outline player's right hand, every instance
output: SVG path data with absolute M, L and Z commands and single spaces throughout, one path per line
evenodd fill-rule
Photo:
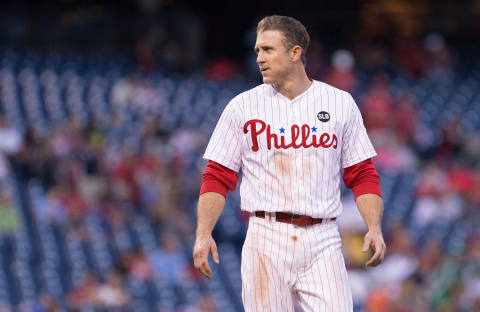
M 197 234 L 195 244 L 194 243 L 193 255 L 194 265 L 195 269 L 205 276 L 210 279 L 212 272 L 208 262 L 208 256 L 210 252 L 215 263 L 219 264 L 219 258 L 217 250 L 217 247 L 215 242 L 210 234 L 205 234 L 201 235 Z

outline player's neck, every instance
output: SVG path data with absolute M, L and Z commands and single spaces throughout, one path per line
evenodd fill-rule
M 285 79 L 281 82 L 277 83 L 272 83 L 275 90 L 290 100 L 292 100 L 296 97 L 304 92 L 309 88 L 312 83 L 312 81 L 308 79 L 308 77 L 303 66 L 296 71 L 295 71 Z

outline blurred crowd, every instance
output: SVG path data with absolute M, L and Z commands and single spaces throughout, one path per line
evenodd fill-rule
M 185 72 L 187 68 L 195 68 L 201 80 L 213 81 L 221 86 L 232 81 L 244 89 L 248 87 L 242 80 L 258 80 L 257 66 L 246 52 L 247 66 L 239 66 L 239 61 L 223 56 L 205 63 L 202 55 L 204 40 L 204 24 L 187 10 L 179 9 L 170 19 L 180 16 L 175 23 L 156 18 L 165 13 L 157 1 L 138 1 L 142 11 L 138 18 L 135 52 L 139 75 L 126 75 L 115 81 L 107 97 L 112 109 L 105 118 L 68 119 L 55 123 L 46 132 L 40 132 L 30 125 L 20 129 L 4 116 L 0 120 L 0 233 L 2 250 L 15 254 L 15 237 L 28 223 L 22 204 L 32 215 L 35 224 L 55 227 L 66 239 L 91 242 L 95 239 L 87 228 L 91 215 L 100 221 L 101 231 L 113 248 L 114 261 L 102 274 L 90 268 L 78 279 L 73 279 L 65 300 L 46 293 L 39 296 L 35 302 L 21 302 L 18 307 L 26 311 L 61 311 L 63 306 L 73 310 L 94 309 L 120 311 L 135 311 L 135 301 L 128 285 L 160 281 L 174 290 L 187 280 L 201 290 L 201 299 L 176 307 L 175 311 L 220 311 L 205 281 L 193 269 L 191 255 L 195 225 L 195 207 L 205 162 L 202 157 L 212 129 L 221 111 L 205 107 L 185 109 L 180 91 L 175 99 L 166 95 L 169 84 L 157 86 L 152 83 L 155 73 Z M 318 37 L 313 36 L 307 60 L 307 70 L 310 76 L 352 93 L 363 114 L 364 122 L 378 154 L 374 159 L 383 187 L 388 177 L 393 179 L 395 192 L 404 194 L 402 200 L 388 193 L 393 202 L 386 201 L 384 230 L 387 243 L 387 257 L 381 267 L 370 269 L 363 268 L 368 255 L 361 253 L 365 228 L 349 191 L 343 193 L 344 211 L 339 221 L 343 239 L 344 252 L 357 310 L 371 312 L 480 311 L 480 131 L 466 131 L 460 113 L 440 124 L 427 123 L 422 117 L 424 103 L 411 86 L 397 87 L 396 78 L 410 81 L 412 86 L 423 80 L 436 81 L 455 74 L 461 66 L 478 66 L 478 60 L 463 59 L 446 37 L 438 33 L 424 35 L 425 25 L 414 21 L 425 15 L 424 5 L 411 1 L 390 1 L 378 6 L 365 5 L 362 9 L 362 39 L 343 49 L 330 51 Z M 155 245 L 148 247 L 125 239 L 130 223 L 142 218 L 150 220 L 155 230 Z M 38 200 L 23 204 L 11 184 L 12 176 L 26 186 L 39 185 L 40 193 Z M 207 116 L 211 125 L 206 127 L 190 127 L 187 119 Z M 182 37 L 188 30 L 176 26 L 186 19 L 195 22 L 195 33 Z M 168 111 L 185 117 L 184 122 L 172 123 L 163 108 L 175 105 Z M 74 28 L 75 17 L 67 16 L 62 26 Z M 250 52 L 252 45 L 252 29 L 244 38 Z M 400 215 L 391 210 L 398 206 L 407 205 Z M 232 241 L 239 252 L 241 238 Z M 175 37 L 166 35 L 172 27 L 176 29 Z M 244 233 L 247 219 L 239 218 Z M 216 236 L 217 242 L 228 241 L 228 237 Z M 385 42 L 393 32 L 398 32 L 399 36 Z M 397 183 L 397 177 L 413 177 Z M 9 93 L 1 88 L 1 96 Z M 393 17 L 387 22 L 381 17 Z M 160 308 L 162 312 L 175 309 Z M 454 93 L 462 88 L 452 88 Z
M 157 108 L 167 104 L 161 93 L 149 84 L 147 79 L 126 77 L 113 86 L 110 96 L 113 110 L 108 119 L 101 122 L 91 119 L 86 122 L 71 119 L 57 125 L 45 136 L 27 128 L 22 132 L 10 127 L 4 118 L 0 123 L 1 150 L 0 171 L 3 186 L 8 182 L 8 176 L 13 173 L 27 184 L 32 181 L 40 182 L 44 195 L 43 200 L 35 202 L 31 208 L 36 222 L 43 224 L 55 224 L 66 237 L 74 236 L 86 241 L 91 240 L 85 227 L 89 214 L 100 218 L 103 231 L 118 250 L 114 265 L 102 277 L 89 270 L 69 291 L 66 304 L 74 310 L 89 307 L 132 309 L 131 297 L 124 285 L 127 279 L 143 281 L 158 277 L 172 286 L 184 277 L 202 285 L 201 280 L 192 268 L 189 252 L 183 247 L 192 245 L 194 237 L 194 207 L 205 162 L 201 159 L 209 135 L 187 127 L 166 127 Z M 437 131 L 440 135 L 433 139 L 426 139 L 422 132 L 429 132 L 419 118 L 421 107 L 413 93 L 406 89 L 394 94 L 389 74 L 382 72 L 372 74 L 368 84 L 360 90 L 356 56 L 347 50 L 333 52 L 329 66 L 320 66 L 324 81 L 361 96 L 356 100 L 363 113 L 365 124 L 378 153 L 374 161 L 379 171 L 387 174 L 414 173 L 414 185 L 400 185 L 399 188 L 413 188 L 413 208 L 405 219 L 388 219 L 389 223 L 384 225 L 388 249 L 386 261 L 376 269 L 364 270 L 365 255 L 360 253 L 364 228 L 348 192 L 344 197 L 346 217 L 342 227 L 346 259 L 351 279 L 355 302 L 368 311 L 472 311 L 480 308 L 480 284 L 479 269 L 480 247 L 478 233 L 480 198 L 479 132 L 464 133 L 458 120 L 453 119 Z M 140 216 L 148 216 L 155 225 L 158 244 L 153 250 L 141 250 L 120 242 L 128 220 L 134 220 Z M 22 217 L 8 188 L 2 187 L 0 211 L 0 229 L 4 237 L 12 236 L 22 225 Z M 419 72 L 415 69 L 415 78 L 439 75 L 454 70 L 454 61 L 444 49 L 431 52 L 428 38 L 419 53 L 432 61 Z M 448 239 L 427 236 L 422 242 L 418 233 L 438 223 L 474 229 L 459 248 L 448 248 Z M 133 136 L 123 112 L 132 110 L 140 112 L 140 125 Z M 200 307 L 189 306 L 180 308 L 186 311 L 215 311 L 214 301 L 205 293 Z M 55 311 L 56 299 L 45 295 L 38 300 L 38 311 Z M 402 65 L 402 75 L 412 70 Z M 436 52 L 443 61 L 435 61 Z
M 422 105 L 408 87 L 394 95 L 391 80 L 386 72 L 372 74 L 370 83 L 358 101 L 368 131 L 378 154 L 373 161 L 382 174 L 408 174 L 413 176 L 413 185 L 400 184 L 396 191 L 412 188 L 412 207 L 405 209 L 407 215 L 386 219 L 384 224 L 387 248 L 387 256 L 383 264 L 377 268 L 365 270 L 364 265 L 369 256 L 360 252 L 365 229 L 350 194 L 345 194 L 344 201 L 347 217 L 341 223 L 345 252 L 355 301 L 364 303 L 364 311 L 475 311 L 480 309 L 479 225 L 480 221 L 480 132 L 467 131 L 463 128 L 460 116 L 453 116 L 435 130 L 420 120 Z M 423 46 L 418 45 L 407 53 L 398 53 L 396 61 L 400 65 L 401 75 L 418 79 L 427 78 L 435 80 L 454 71 L 455 59 L 440 35 L 433 34 L 425 38 Z M 353 55 L 343 49 L 333 54 L 331 68 L 326 72 L 325 81 L 355 93 L 357 81 Z M 408 61 L 410 54 L 415 54 L 419 59 L 417 64 Z M 455 233 L 462 233 L 466 239 L 456 242 Z M 386 203 L 386 213 L 394 207 Z M 402 204 L 411 205 L 408 200 Z
M 141 214 L 151 218 L 158 232 L 159 247 L 146 255 L 143 250 L 132 250 L 131 246 L 118 245 L 118 257 L 110 273 L 100 282 L 94 272 L 87 272 L 79 285 L 74 285 L 68 298 L 70 308 L 98 307 L 109 307 L 131 309 L 128 293 L 122 286 L 125 279 L 147 280 L 157 276 L 171 283 L 185 275 L 191 275 L 190 260 L 183 250 L 179 235 L 185 240 L 193 240 L 194 227 L 188 208 L 194 203 L 201 177 L 198 169 L 193 171 L 204 147 L 204 141 L 195 139 L 197 134 L 185 129 L 179 129 L 171 133 L 165 133 L 159 129 L 159 123 L 154 119 L 146 121 L 138 142 L 123 142 L 121 126 L 113 115 L 106 128 L 100 128 L 93 121 L 82 127 L 73 120 L 60 125 L 47 136 L 40 137 L 28 128 L 23 136 L 3 123 L 0 133 L 4 145 L 9 141 L 15 141 L 16 146 L 2 147 L 3 156 L 9 159 L 15 174 L 27 184 L 31 181 L 40 181 L 45 196 L 31 207 L 36 223 L 57 225 L 66 237 L 74 236 L 86 241 L 91 240 L 85 226 L 87 217 L 92 214 L 99 218 L 104 232 L 111 241 L 120 240 L 119 234 L 125 230 L 127 219 L 133 220 Z M 14 234 L 21 221 L 18 210 L 14 208 L 7 188 L 2 188 L 0 230 L 5 236 Z M 4 180 L 7 184 L 8 172 L 4 172 Z M 183 136 L 188 137 L 181 142 Z

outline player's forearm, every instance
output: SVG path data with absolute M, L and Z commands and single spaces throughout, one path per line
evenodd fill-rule
M 211 234 L 216 223 L 218 219 L 223 211 L 225 204 L 225 198 L 221 194 L 213 192 L 208 192 L 200 195 L 197 208 L 197 226 L 196 233 L 197 235 L 204 234 Z
M 363 194 L 357 197 L 356 202 L 358 208 L 370 232 L 371 231 L 381 231 L 381 222 L 383 211 L 383 201 L 381 197 L 375 194 Z

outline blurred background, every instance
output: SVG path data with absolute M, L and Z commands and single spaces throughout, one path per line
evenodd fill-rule
M 211 281 L 196 274 L 192 262 L 197 199 L 205 162 L 201 157 L 219 116 L 230 99 L 261 82 L 253 51 L 256 22 L 268 14 L 291 15 L 304 23 L 312 36 L 306 65 L 309 76 L 352 93 L 363 114 L 366 127 L 379 155 L 373 160 L 380 173 L 385 208 L 383 226 L 389 252 L 382 266 L 365 269 L 365 255 L 360 252 L 365 228 L 355 206 L 351 192 L 342 187 L 344 212 L 339 222 L 356 311 L 480 311 L 480 0 L 315 1 L 311 3 L 288 1 L 75 0 L 15 1 L 0 3 L 0 311 L 241 311 L 240 253 L 248 218 L 240 212 L 238 190 L 230 195 L 214 234 L 220 253 L 221 265 L 215 265 Z

